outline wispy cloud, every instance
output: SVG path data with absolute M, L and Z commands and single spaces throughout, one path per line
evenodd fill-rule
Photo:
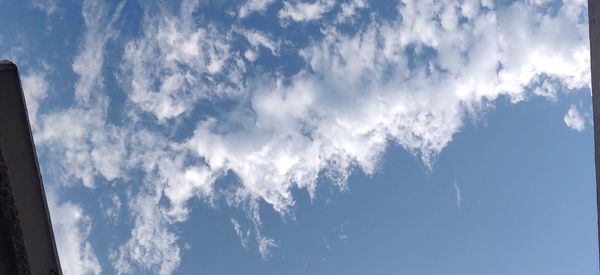
M 124 6 L 127 1 L 122 0 L 111 14 L 107 5 L 101 1 L 83 1 L 82 13 L 86 26 L 86 30 L 84 34 L 82 49 L 75 57 L 72 67 L 74 72 L 79 76 L 78 80 L 75 86 L 75 92 L 77 100 L 87 101 L 95 89 L 98 93 L 103 86 L 101 69 L 102 70 L 104 64 L 105 46 L 109 39 L 113 38 L 117 33 L 114 27 L 115 22 L 119 17 Z
M 276 248 L 279 246 L 278 242 L 271 238 L 269 238 L 262 236 L 258 236 L 257 238 L 260 256 L 264 259 L 270 258 L 272 249 Z
M 113 223 L 114 224 L 116 224 L 119 218 L 120 212 L 121 212 L 122 204 L 121 200 L 118 195 L 112 193 L 112 197 L 107 201 L 103 200 L 100 200 L 100 208 L 102 209 L 105 219 Z
M 259 47 L 263 47 L 270 50 L 272 55 L 278 56 L 280 48 L 280 41 L 274 41 L 268 34 L 255 30 L 240 29 L 238 31 L 241 35 L 245 37 L 247 41 L 250 45 L 250 49 L 246 50 L 244 53 L 244 57 L 253 63 L 258 57 Z
M 356 14 L 356 13 L 359 9 L 363 9 L 367 7 L 368 7 L 368 2 L 365 0 L 350 0 L 349 2 L 343 3 L 340 6 L 341 10 L 337 16 L 336 21 L 338 22 L 342 22 L 351 21 Z
M 160 193 L 150 192 L 138 194 L 134 197 L 129 198 L 128 202 L 131 213 L 134 218 L 134 224 L 131 234 L 131 238 L 124 244 L 110 254 L 113 266 L 118 274 L 125 274 L 140 273 L 138 266 L 145 272 L 164 275 L 173 273 L 181 261 L 181 248 L 177 245 L 178 237 L 172 230 L 164 209 L 158 205 L 161 197 Z
M 238 14 L 239 18 L 244 18 L 255 12 L 264 12 L 271 4 L 275 2 L 275 0 L 247 0 L 240 8 Z
M 59 0 L 31 0 L 31 4 L 34 8 L 44 12 L 47 16 L 51 16 L 57 12 L 59 11 L 60 7 Z
M 457 183 L 456 184 L 456 180 L 453 185 L 454 186 L 455 192 L 456 204 L 458 208 L 461 208 L 463 198 L 462 195 L 461 190 Z
M 317 0 L 313 2 L 307 2 L 292 0 L 294 1 L 283 1 L 284 7 L 279 11 L 278 15 L 281 20 L 285 22 L 289 20 L 300 22 L 304 22 L 316 20 L 320 19 L 324 14 L 332 9 L 336 2 L 332 0 Z
M 250 231 L 245 231 L 247 232 L 242 231 L 241 227 L 237 220 L 231 218 L 231 222 L 234 228 L 234 230 L 240 241 L 243 247 L 247 249 L 248 247 L 248 240 L 250 235 Z

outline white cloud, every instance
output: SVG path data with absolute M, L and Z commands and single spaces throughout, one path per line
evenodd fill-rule
M 102 274 L 102 269 L 91 245 L 88 239 L 91 233 L 92 227 L 91 218 L 85 214 L 79 205 L 69 202 L 58 203 L 51 192 L 48 197 L 48 203 L 54 230 L 57 247 L 63 273 L 67 275 L 71 274 L 75 275 L 86 274 Z
M 566 125 L 570 128 L 579 132 L 583 131 L 585 128 L 585 120 L 583 116 L 579 113 L 578 109 L 575 105 L 571 105 L 567 113 L 564 117 L 563 119 Z
M 263 12 L 275 1 L 273 0 L 247 0 L 240 8 L 238 14 L 239 18 L 244 18 L 255 12 Z
M 41 103 L 48 95 L 49 84 L 46 78 L 46 73 L 39 71 L 32 71 L 25 74 L 21 77 L 23 89 L 24 94 L 26 102 L 29 120 L 29 121 L 34 132 L 38 130 L 37 120 L 39 107 Z
M 293 2 L 285 1 L 283 2 L 284 6 L 278 13 L 279 18 L 284 22 L 288 20 L 303 22 L 311 21 L 320 19 L 323 15 L 331 10 L 335 6 L 335 1 L 331 0 L 315 0 L 314 2 L 310 2 L 294 1 Z

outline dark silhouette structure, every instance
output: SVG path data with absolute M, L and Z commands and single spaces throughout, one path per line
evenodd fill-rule
M 596 184 L 597 206 L 597 220 L 600 212 L 600 185 L 600 25 L 600 2 L 596 0 L 588 0 L 588 10 L 589 32 L 590 43 L 591 65 L 591 73 L 593 116 L 594 129 L 595 151 Z M 598 221 L 599 251 L 599 261 L 600 259 L 600 221 Z
M 59 261 L 43 186 L 32 136 L 18 70 L 16 65 L 9 61 L 0 61 L 0 274 L 62 274 Z
M 28 262 L 23 235 L 18 213 L 13 194 L 13 189 L 10 180 L 8 168 L 2 151 L 2 147 L 0 144 L 0 264 L 0 274 L 30 274 Z

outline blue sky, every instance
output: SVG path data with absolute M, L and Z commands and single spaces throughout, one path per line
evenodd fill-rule
M 0 2 L 0 58 L 12 60 L 19 65 L 64 274 L 598 274 L 587 9 L 587 1 L 466 1 L 261 0 L 227 1 L 90 1 L 33 0 Z

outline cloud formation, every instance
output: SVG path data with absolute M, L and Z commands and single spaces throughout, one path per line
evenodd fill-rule
M 120 14 L 125 2 L 113 7 L 103 2 L 85 1 L 83 7 L 86 31 L 73 64 L 76 79 L 73 107 L 40 115 L 41 129 L 35 140 L 58 156 L 56 160 L 65 182 L 80 183 L 89 188 L 108 183 L 115 185 L 129 183 L 122 208 L 127 209 L 133 225 L 129 238 L 114 249 L 110 256 L 114 269 L 120 274 L 144 272 L 172 274 L 181 262 L 182 244 L 174 228 L 189 218 L 188 201 L 197 198 L 208 203 L 224 198 L 229 206 L 243 208 L 252 227 L 244 231 L 236 219 L 230 220 L 244 247 L 248 245 L 249 234 L 253 234 L 260 255 L 267 258 L 279 242 L 262 234 L 258 202 L 263 201 L 283 216 L 292 215 L 295 201 L 291 190 L 306 189 L 314 198 L 318 184 L 332 184 L 343 189 L 354 168 L 369 174 L 376 172 L 382 155 L 389 144 L 397 144 L 420 158 L 426 166 L 432 167 L 436 158 L 460 130 L 467 115 L 476 116 L 500 97 L 508 97 L 515 103 L 532 96 L 554 97 L 557 90 L 589 88 L 589 54 L 585 1 L 565 1 L 550 13 L 540 1 L 515 2 L 507 6 L 497 6 L 490 1 L 398 1 L 391 9 L 393 16 L 369 17 L 355 11 L 371 8 L 366 1 L 346 1 L 339 5 L 332 1 L 283 1 L 281 9 L 272 14 L 265 13 L 273 1 L 246 1 L 231 24 L 200 19 L 195 14 L 201 10 L 199 1 L 185 0 L 175 7 L 153 3 L 142 3 L 144 17 L 141 32 L 117 41 Z M 106 93 L 104 57 L 108 44 L 113 42 L 122 50 L 122 61 L 115 74 L 124 101 L 122 114 L 109 119 L 108 109 L 114 104 Z M 283 24 L 278 31 L 243 26 L 240 20 L 254 12 L 261 16 L 273 16 Z M 287 36 L 286 27 L 307 22 L 318 24 L 318 31 L 302 38 Z M 287 64 L 291 60 L 301 64 L 292 72 L 261 61 L 260 49 L 268 50 L 276 61 Z M 224 187 L 216 186 L 216 182 L 230 172 L 240 180 Z M 460 191 L 455 185 L 459 205 Z M 344 24 L 352 24 L 351 31 Z

